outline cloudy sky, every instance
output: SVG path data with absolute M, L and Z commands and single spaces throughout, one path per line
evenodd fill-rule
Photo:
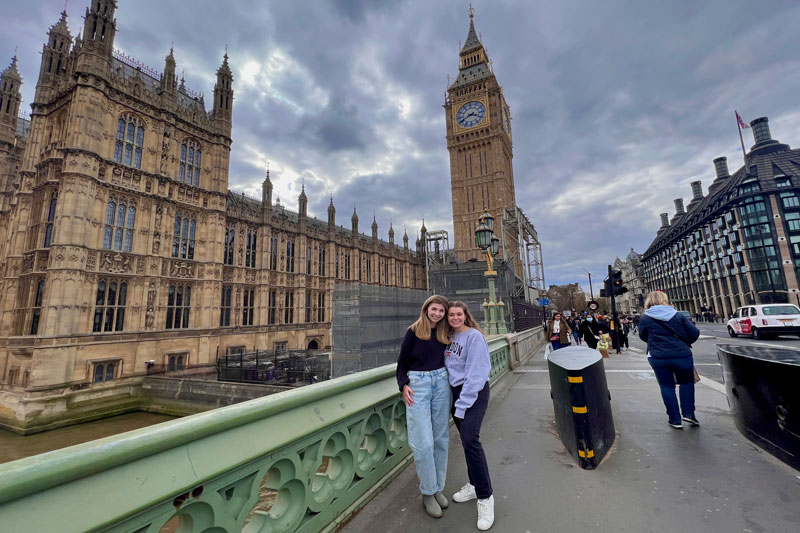
M 643 253 L 659 228 L 659 212 L 674 213 L 673 198 L 691 199 L 690 181 L 702 180 L 704 192 L 714 177 L 712 159 L 727 155 L 731 173 L 742 165 L 741 151 L 733 113 L 737 108 L 746 121 L 768 115 L 773 136 L 797 148 L 800 143 L 800 5 L 797 1 L 707 0 L 700 2 L 473 0 L 476 25 L 512 111 L 517 202 L 536 226 L 543 248 L 547 283 L 587 282 L 583 269 L 602 275 L 615 256 L 623 257 L 631 247 Z M 220 2 L 208 0 L 119 0 L 116 48 L 161 72 L 172 41 L 179 72 L 184 69 L 187 86 L 210 96 L 226 44 L 235 78 L 234 139 L 230 172 L 230 187 L 258 195 L 268 161 L 281 203 L 295 209 L 301 183 L 305 183 L 311 214 L 324 219 L 331 193 L 337 208 L 337 222 L 348 226 L 354 203 L 358 209 L 361 230 L 367 233 L 374 213 L 384 240 L 391 220 L 399 238 L 406 227 L 413 243 L 423 217 L 429 229 L 453 230 L 443 102 L 447 76 L 457 76 L 459 42 L 466 40 L 469 2 L 418 0 L 286 0 Z M 32 98 L 47 28 L 57 20 L 64 1 L 3 2 L 3 31 L 0 35 L 0 57 L 10 58 L 17 46 L 26 110 Z M 69 29 L 77 35 L 88 0 L 69 1 Z M 747 129 L 744 143 L 754 144 Z

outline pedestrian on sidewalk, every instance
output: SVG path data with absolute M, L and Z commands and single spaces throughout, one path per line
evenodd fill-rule
M 599 326 L 593 315 L 589 314 L 581 324 L 580 329 L 580 333 L 588 347 L 593 350 L 597 348 L 598 341 L 600 336 L 600 331 Z
M 488 406 L 490 390 L 489 375 L 491 368 L 489 349 L 485 338 L 465 303 L 456 301 L 451 303 L 448 313 L 448 322 L 451 333 L 451 342 L 445 352 L 445 364 L 447 368 L 452 392 L 452 414 L 455 425 L 460 435 L 466 459 L 469 482 L 453 495 L 453 501 L 461 503 L 477 498 L 477 528 L 483 531 L 492 527 L 494 520 L 494 501 L 488 465 L 480 439 L 480 429 Z
M 599 314 L 597 317 L 597 322 L 600 333 L 598 343 L 598 350 L 605 359 L 609 357 L 608 351 L 611 340 L 611 332 L 610 325 L 603 315 Z
M 581 333 L 580 332 L 581 320 L 580 316 L 576 316 L 569 325 L 575 340 L 576 345 L 582 345 Z
M 691 345 L 699 338 L 700 332 L 690 320 L 675 310 L 670 304 L 666 293 L 656 290 L 648 295 L 645 302 L 645 313 L 640 322 L 639 338 L 647 343 L 648 360 L 655 373 L 666 409 L 669 426 L 682 430 L 682 420 L 693 426 L 700 426 L 695 414 L 695 376 Z M 675 391 L 676 382 L 679 386 L 680 406 Z
M 443 492 L 445 485 L 449 439 L 449 415 L 451 400 L 451 391 L 444 359 L 445 349 L 449 343 L 449 329 L 446 318 L 449 302 L 444 296 L 433 295 L 424 302 L 418 319 L 409 327 L 401 344 L 396 373 L 398 385 L 407 406 L 406 411 L 408 441 L 413 454 L 425 510 L 432 517 L 439 518 L 443 515 L 442 509 L 448 507 L 448 501 Z
M 551 320 L 548 321 L 547 328 L 547 337 L 551 343 L 553 351 L 557 350 L 570 344 L 570 339 L 572 332 L 567 322 L 564 318 L 562 312 L 556 312 Z

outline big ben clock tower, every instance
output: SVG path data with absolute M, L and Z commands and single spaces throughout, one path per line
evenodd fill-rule
M 479 217 L 486 208 L 495 218 L 495 233 L 501 240 L 506 238 L 502 229 L 503 208 L 515 208 L 515 199 L 512 160 L 512 140 L 510 110 L 492 70 L 485 50 L 475 31 L 473 11 L 470 7 L 470 24 L 467 39 L 459 55 L 459 72 L 455 81 L 448 88 L 445 104 L 447 143 L 450 159 L 454 238 L 455 250 L 478 256 L 474 232 Z

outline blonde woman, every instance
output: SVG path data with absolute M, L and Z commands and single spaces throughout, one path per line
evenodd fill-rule
M 445 353 L 445 364 L 448 370 L 453 400 L 452 412 L 455 424 L 459 432 L 466 459 L 469 482 L 453 495 L 453 501 L 464 502 L 477 498 L 477 509 L 478 513 L 477 528 L 481 530 L 487 530 L 492 527 L 494 520 L 494 500 L 488 465 L 480 439 L 480 429 L 488 406 L 490 389 L 489 378 L 491 367 L 490 355 L 487 342 L 465 303 L 461 302 L 451 302 L 448 314 L 448 323 L 451 329 L 451 341 Z
M 449 341 L 449 335 L 446 320 L 449 303 L 445 296 L 433 295 L 424 302 L 419 317 L 409 328 L 401 344 L 396 373 L 398 385 L 407 406 L 406 411 L 408 441 L 413 453 L 425 510 L 432 517 L 439 518 L 443 515 L 442 509 L 447 508 L 449 503 L 443 492 L 445 484 L 449 441 L 449 413 L 451 397 L 447 371 L 444 362 L 444 351 Z
M 675 310 L 670 304 L 666 293 L 660 291 L 650 292 L 645 301 L 645 312 L 639 323 L 639 337 L 647 343 L 648 360 L 657 378 L 668 417 L 668 425 L 676 429 L 683 429 L 682 419 L 693 426 L 699 426 L 699 422 L 695 416 L 694 366 L 691 346 L 699 337 L 699 331 L 689 319 Z M 679 387 L 680 405 L 675 389 L 677 383 Z

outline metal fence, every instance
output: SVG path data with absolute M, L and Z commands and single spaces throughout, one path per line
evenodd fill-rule
M 331 373 L 331 353 L 327 351 L 311 350 L 299 350 L 277 353 L 273 350 L 258 350 L 249 352 L 229 354 L 220 357 L 217 361 L 217 381 L 286 385 L 309 384 L 330 379 Z

